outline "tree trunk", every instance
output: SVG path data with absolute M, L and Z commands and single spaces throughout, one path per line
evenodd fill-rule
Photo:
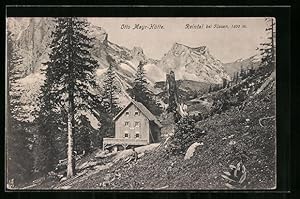
M 74 147 L 74 83 L 75 85 L 74 74 L 72 60 L 73 60 L 72 47 L 72 42 L 71 35 L 73 35 L 73 25 L 72 16 L 70 19 L 70 28 L 71 32 L 69 35 L 69 47 L 71 48 L 69 56 L 69 65 L 68 94 L 68 119 L 67 123 L 68 139 L 67 160 L 67 178 L 71 177 L 75 175 L 75 168 Z
M 276 64 L 276 40 L 273 38 L 276 37 L 276 25 L 272 17 L 272 54 L 273 52 L 272 56 L 272 60 L 274 65 Z
M 68 129 L 67 127 L 68 133 L 68 141 L 67 158 L 67 177 L 71 177 L 75 175 L 74 164 L 75 166 L 75 161 L 73 153 L 74 149 L 74 142 L 73 125 L 73 119 L 74 115 L 73 110 L 73 105 L 72 101 L 69 101 L 68 119 Z
M 110 112 L 113 116 L 113 100 L 112 97 L 113 99 L 112 92 L 112 88 L 113 90 L 112 85 L 110 85 Z M 112 84 L 112 83 L 111 82 L 111 84 Z

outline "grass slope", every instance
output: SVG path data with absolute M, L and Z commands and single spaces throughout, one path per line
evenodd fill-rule
M 136 162 L 132 162 L 126 163 L 123 159 L 113 164 L 111 158 L 104 159 L 98 167 L 93 167 L 79 172 L 76 176 L 61 183 L 56 180 L 46 180 L 38 186 L 32 188 L 37 189 L 43 188 L 72 189 L 120 189 L 124 190 L 133 189 L 186 189 L 190 190 L 203 189 L 229 189 L 224 185 L 228 181 L 220 176 L 226 171 L 229 171 L 229 165 L 235 165 L 241 160 L 246 168 L 247 175 L 246 180 L 246 189 L 272 189 L 276 188 L 276 150 L 275 103 L 276 96 L 274 80 L 262 90 L 259 94 L 255 94 L 271 75 L 272 71 L 267 68 L 262 68 L 257 71 L 256 75 L 251 76 L 234 87 L 214 93 L 212 97 L 219 99 L 223 98 L 227 95 L 233 96 L 242 92 L 245 87 L 252 88 L 245 99 L 227 109 L 222 112 L 218 112 L 203 120 L 199 121 L 196 125 L 200 132 L 205 132 L 205 135 L 200 138 L 193 140 L 193 142 L 203 142 L 203 145 L 197 147 L 193 157 L 188 160 L 184 160 L 184 153 L 177 155 L 172 155 L 168 153 L 170 145 L 171 139 L 161 143 L 157 148 L 151 151 L 146 151 L 144 155 Z M 91 161 L 95 155 L 91 154 L 81 161 Z
M 169 155 L 165 144 L 161 144 L 155 151 L 148 152 L 136 163 L 132 162 L 128 163 L 121 161 L 109 168 L 93 174 L 83 181 L 73 182 L 70 189 L 178 189 L 228 189 L 225 185 L 226 180 L 221 177 L 224 171 L 229 171 L 229 164 L 236 164 L 242 158 L 247 171 L 247 184 L 246 189 L 270 189 L 275 188 L 275 175 L 276 171 L 275 166 L 275 122 L 272 118 L 261 121 L 262 127 L 259 123 L 259 119 L 275 115 L 275 96 L 274 89 L 269 88 L 262 93 L 251 100 L 246 104 L 243 110 L 239 111 L 236 106 L 223 113 L 214 115 L 210 118 L 197 123 L 198 128 L 208 133 L 200 140 L 194 140 L 205 143 L 197 148 L 193 157 L 188 160 L 183 160 L 184 154 L 175 156 Z M 229 144 L 236 142 L 234 145 Z

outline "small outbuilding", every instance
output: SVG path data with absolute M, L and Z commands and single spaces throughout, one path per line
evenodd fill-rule
M 160 142 L 161 138 L 161 129 L 162 125 L 158 120 L 142 103 L 133 100 L 121 111 L 113 118 L 115 125 L 115 138 L 103 138 L 103 149 L 114 148 L 115 152 L 117 150 L 146 145 L 153 143 Z

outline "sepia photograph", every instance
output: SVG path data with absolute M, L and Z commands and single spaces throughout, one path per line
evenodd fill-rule
M 272 17 L 6 17 L 6 114 L 5 149 L 5 183 L 7 191 L 34 190 L 273 190 L 277 188 L 276 115 L 276 18 Z

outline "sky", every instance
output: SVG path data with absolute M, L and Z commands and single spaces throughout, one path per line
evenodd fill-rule
M 165 53 L 167 53 L 175 42 L 183 44 L 192 47 L 207 46 L 211 53 L 211 54 L 224 63 L 235 61 L 241 58 L 247 58 L 257 53 L 256 49 L 262 41 L 264 41 L 266 37 L 266 23 L 263 17 L 241 18 L 174 18 L 176 17 L 168 18 L 115 18 L 104 18 L 91 18 L 87 19 L 93 24 L 104 28 L 108 35 L 108 40 L 119 45 L 132 49 L 134 47 L 140 47 L 144 50 L 144 54 L 148 57 L 156 59 L 161 59 Z M 151 24 L 162 25 L 164 29 L 133 29 L 136 24 L 149 27 Z M 185 28 L 188 23 L 189 27 L 194 26 L 198 26 L 198 28 Z M 126 25 L 128 29 L 124 29 Z

